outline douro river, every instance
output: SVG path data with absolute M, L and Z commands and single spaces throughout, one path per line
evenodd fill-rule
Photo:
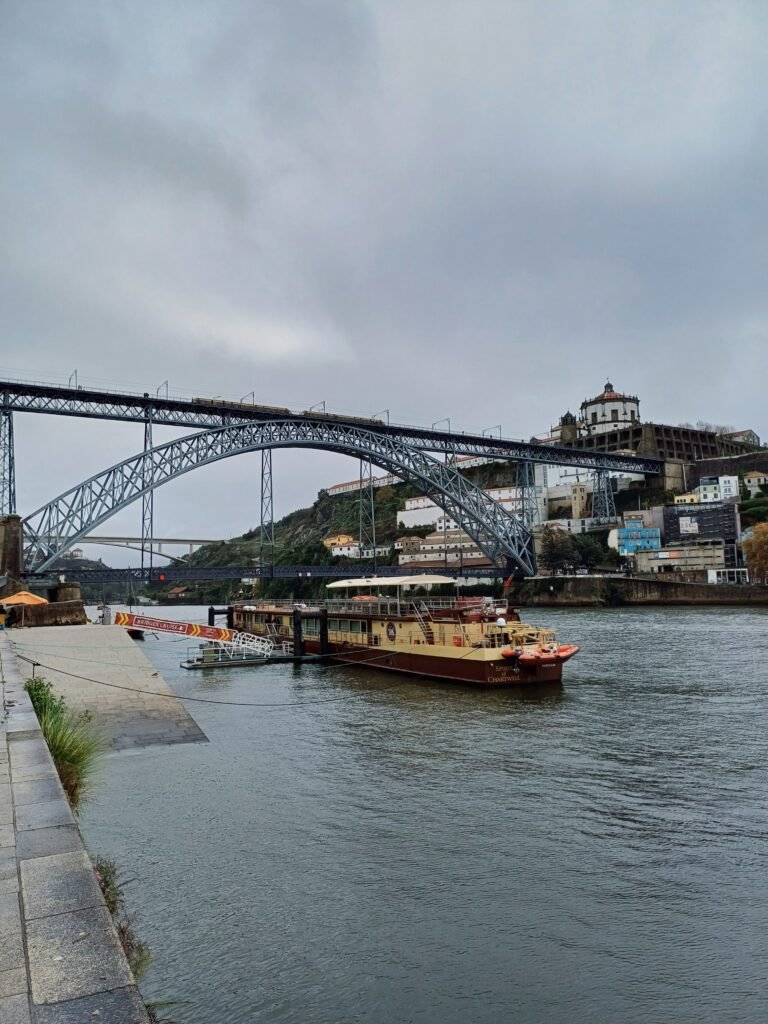
M 408 681 L 370 669 L 325 665 L 188 672 L 179 669 L 187 644 L 149 636 L 142 648 L 177 692 L 228 704 L 187 704 L 211 743 L 109 755 L 81 822 L 91 851 L 114 857 L 131 882 L 126 897 L 155 959 L 143 987 L 146 998 L 184 1000 L 167 1013 L 183 1024 L 501 1024 L 716 1024 L 766 1021 L 768 950 L 768 611 L 732 609 L 533 610 L 523 618 L 556 628 L 562 641 L 577 641 L 583 651 L 565 667 L 565 686 L 542 692 L 486 691 Z M 173 609 L 175 617 L 204 621 L 204 609 Z

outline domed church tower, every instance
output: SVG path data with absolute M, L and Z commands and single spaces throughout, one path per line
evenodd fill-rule
M 582 420 L 589 435 L 621 430 L 639 422 L 639 401 L 637 397 L 625 395 L 615 391 L 612 383 L 607 381 L 602 393 L 592 399 L 583 401 L 580 408 Z
M 575 442 L 579 435 L 577 420 L 575 416 L 568 410 L 560 419 L 560 442 L 566 446 Z

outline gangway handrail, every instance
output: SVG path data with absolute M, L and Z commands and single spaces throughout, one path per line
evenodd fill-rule
M 211 643 L 230 654 L 239 653 L 247 653 L 259 657 L 267 658 L 273 653 L 274 643 L 269 637 L 239 631 L 227 630 L 231 635 L 228 639 L 213 640 Z
M 163 619 L 120 611 L 115 613 L 114 624 L 125 628 L 173 633 L 177 635 L 194 637 L 209 641 L 230 653 L 248 653 L 258 657 L 268 658 L 275 646 L 270 638 L 222 627 L 208 626 L 203 624 Z

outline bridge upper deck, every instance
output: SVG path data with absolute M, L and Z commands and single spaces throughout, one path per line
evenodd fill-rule
M 582 450 L 488 435 L 386 422 L 380 419 L 306 410 L 298 412 L 282 407 L 227 401 L 220 398 L 182 398 L 77 387 L 15 381 L 0 381 L 0 410 L 116 420 L 210 429 L 248 421 L 291 420 L 345 424 L 397 438 L 404 443 L 424 451 L 541 463 L 552 465 L 571 465 L 591 469 L 658 475 L 664 464 L 658 459 L 625 454 Z

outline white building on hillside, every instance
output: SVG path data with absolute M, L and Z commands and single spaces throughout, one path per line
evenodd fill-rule
M 760 488 L 763 486 L 768 486 L 768 472 L 754 471 L 749 471 L 744 474 L 743 481 L 750 493 L 750 497 L 757 497 L 761 492 Z
M 730 476 L 707 477 L 701 479 L 698 486 L 694 491 L 701 503 L 735 500 L 739 498 L 739 485 L 738 476 Z
M 374 547 L 363 547 L 361 551 L 358 543 L 334 545 L 331 549 L 331 554 L 336 557 L 347 557 L 353 559 L 357 559 L 368 560 L 380 556 L 386 556 L 390 554 L 392 549 L 391 545 L 387 546 L 377 546 L 374 551 Z
M 418 526 L 432 526 L 441 531 L 459 529 L 459 524 L 455 522 L 427 496 L 419 496 L 405 500 L 405 509 L 398 512 L 398 526 L 407 529 Z M 484 492 L 512 514 L 519 515 L 521 506 L 520 489 L 516 486 L 489 488 Z M 534 491 L 539 508 L 539 518 L 547 518 L 546 489 L 536 484 Z
M 360 478 L 331 486 L 325 489 L 327 494 L 332 495 L 338 495 L 357 492 L 360 490 Z M 392 486 L 403 481 L 393 474 L 387 474 L 382 476 L 373 478 L 373 487 L 376 488 L 387 486 Z M 363 483 L 367 487 L 367 480 Z
M 401 553 L 398 560 L 400 565 L 418 565 L 424 567 L 481 565 L 485 566 L 490 564 L 488 558 L 477 546 L 473 539 L 462 530 L 452 529 L 442 532 L 437 530 L 418 542 L 418 547 Z

